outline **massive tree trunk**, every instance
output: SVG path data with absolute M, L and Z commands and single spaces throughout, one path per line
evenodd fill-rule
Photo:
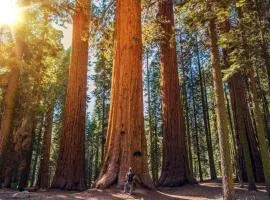
M 18 86 L 19 76 L 19 72 L 18 68 L 13 68 L 10 73 L 10 77 L 8 82 L 8 86 L 6 92 L 6 94 L 4 100 L 4 106 L 1 123 L 0 138 L 0 167 L 1 167 L 3 163 L 2 162 L 3 156 L 7 150 L 8 142 L 9 138 L 11 135 L 12 120 L 15 103 L 16 95 Z
M 255 179 L 258 182 L 263 182 L 264 180 L 264 176 L 262 164 L 261 157 L 259 150 L 258 145 L 256 134 L 254 128 L 252 124 L 252 120 L 250 114 L 248 106 L 247 97 L 244 90 L 245 86 L 245 84 L 243 78 L 240 74 L 236 74 L 232 79 L 230 82 L 231 88 L 231 92 L 230 94 L 231 96 L 234 115 L 234 121 L 236 128 L 236 132 L 239 136 L 244 133 L 240 133 L 242 132 L 246 133 L 244 137 L 247 137 L 248 142 L 246 147 L 242 146 L 244 148 L 250 148 L 245 151 L 249 151 L 250 156 L 251 158 Z M 243 137 L 242 137 L 238 139 L 243 139 Z
M 267 141 L 267 139 L 266 130 L 264 126 L 264 122 L 261 110 L 260 109 L 260 102 L 258 92 L 254 78 L 254 72 L 252 64 L 251 66 L 251 61 L 249 57 L 250 52 L 249 54 L 247 43 L 247 34 L 248 33 L 244 32 L 241 35 L 241 41 L 243 46 L 245 50 L 245 58 L 248 62 L 250 64 L 249 68 L 248 73 L 250 92 L 253 110 L 255 125 L 257 130 L 257 134 L 259 146 L 261 154 L 263 168 L 264 172 L 266 189 L 267 191 L 267 195 L 270 196 L 270 165 L 269 158 L 270 160 L 269 147 Z M 241 9 L 238 9 L 238 13 L 239 19 L 243 19 L 243 13 Z
M 96 184 L 96 188 L 107 188 L 114 184 L 122 187 L 126 179 L 126 174 L 130 166 L 136 175 L 137 181 L 140 185 L 152 188 L 153 184 L 150 177 L 147 161 L 147 156 L 146 139 L 144 133 L 143 104 L 142 87 L 142 54 L 141 21 L 141 0 L 116 0 L 116 17 L 115 50 L 111 95 L 112 95 L 109 120 L 109 125 L 107 134 L 107 138 L 105 146 L 105 157 L 101 172 Z
M 161 27 L 165 34 L 160 44 L 161 54 L 161 75 L 162 81 L 161 85 L 162 91 L 162 113 L 163 145 L 163 162 L 161 176 L 158 183 L 162 186 L 178 186 L 184 184 L 189 181 L 190 177 L 188 159 L 185 143 L 185 126 L 183 112 L 183 108 L 181 103 L 180 88 L 178 73 L 176 51 L 176 47 L 174 35 L 174 31 L 173 0 L 163 0 L 159 2 L 159 10 L 158 15 Z
M 3 170 L 4 164 L 4 156 L 7 150 L 8 146 L 9 140 L 12 134 L 12 127 L 14 108 L 15 108 L 16 96 L 19 82 L 20 74 L 20 66 L 19 66 L 22 61 L 23 53 L 23 42 L 20 38 L 16 38 L 16 47 L 17 65 L 11 69 L 8 85 L 4 99 L 4 105 L 3 112 L 1 120 L 0 141 L 0 186 L 3 178 L 4 168 Z
M 232 167 L 231 156 L 230 149 L 231 149 L 229 141 L 229 135 L 228 124 L 229 126 L 226 110 L 223 88 L 221 68 L 220 58 L 218 46 L 218 40 L 217 36 L 215 20 L 213 18 L 209 23 L 209 32 L 211 48 L 212 70 L 213 73 L 214 91 L 216 107 L 217 125 L 218 133 L 219 137 L 219 141 L 221 160 L 222 177 L 223 183 L 223 196 L 225 200 L 230 200 L 234 199 L 233 183 L 232 176 L 233 172 Z
M 89 0 L 82 0 L 77 3 L 73 17 L 73 43 L 71 55 L 71 63 L 69 73 L 69 78 L 65 106 L 62 132 L 60 138 L 59 158 L 58 159 L 56 173 L 53 180 L 52 187 L 71 190 L 85 190 L 87 187 L 85 175 L 85 137 L 86 103 L 87 77 L 88 53 L 89 10 Z
M 230 96 L 232 104 L 232 108 L 234 119 L 235 130 L 237 141 L 237 149 L 238 151 L 236 155 L 237 159 L 237 163 L 239 163 L 239 171 L 241 174 L 240 178 L 247 179 L 247 172 L 251 174 L 248 176 L 253 176 L 252 173 L 244 168 L 253 168 L 253 173 L 257 182 L 263 182 L 264 180 L 263 170 L 260 153 L 258 149 L 258 144 L 255 131 L 252 123 L 252 119 L 249 110 L 249 106 L 247 100 L 248 99 L 245 90 L 245 83 L 244 78 L 239 72 L 231 78 L 230 83 Z M 229 60 L 228 53 L 230 53 L 230 49 L 223 49 L 223 57 L 225 66 L 229 67 L 230 63 Z M 223 33 L 228 33 L 230 30 L 230 23 L 227 19 L 222 25 L 223 25 L 221 29 Z M 246 157 L 249 153 L 249 156 L 245 160 L 247 160 L 251 157 L 252 166 L 248 166 L 249 161 L 245 162 L 243 157 Z M 249 186 L 252 188 L 253 183 Z M 248 179 L 253 179 L 252 177 Z
M 244 160 L 248 178 L 249 188 L 251 190 L 255 190 L 256 188 L 255 184 L 255 180 L 251 158 L 251 154 L 248 142 L 248 133 L 246 132 L 250 131 L 246 125 L 246 118 L 249 116 L 243 116 L 243 115 L 248 109 L 246 106 L 246 98 L 244 89 L 245 87 L 242 79 L 241 74 L 237 73 L 231 78 L 230 85 L 230 92 L 232 104 L 232 108 L 234 116 L 235 131 L 239 140 L 242 151 L 243 151 Z
M 50 152 L 51 142 L 53 123 L 53 107 L 51 104 L 47 112 L 46 116 L 45 129 L 43 137 L 43 141 L 42 148 L 40 163 L 39 173 L 38 176 L 37 187 L 46 189 L 47 187 L 48 189 L 50 182 L 49 176 L 49 172 Z

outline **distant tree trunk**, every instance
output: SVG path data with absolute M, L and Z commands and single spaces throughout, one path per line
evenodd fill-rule
M 85 173 L 85 137 L 86 103 L 87 77 L 88 55 L 89 8 L 90 4 L 89 0 L 83 0 L 77 3 L 73 17 L 73 36 L 71 58 L 71 63 L 69 73 L 69 78 L 65 106 L 63 124 L 60 140 L 60 145 L 59 156 L 57 164 L 56 173 L 53 180 L 52 187 L 71 190 L 85 190 L 87 187 Z
M 105 157 L 100 175 L 95 186 L 98 188 L 107 188 L 114 184 L 122 187 L 126 179 L 126 174 L 129 167 L 132 167 L 134 173 L 136 174 L 137 180 L 140 185 L 152 188 L 153 184 L 148 169 L 146 139 L 144 133 L 143 104 L 142 87 L 142 54 L 141 21 L 141 0 L 116 0 L 116 7 L 115 52 L 112 83 L 111 100 L 109 123 L 107 138 L 105 146 Z
M 49 175 L 49 171 L 50 153 L 51 143 L 53 124 L 53 105 L 50 105 L 46 114 L 45 129 L 43 136 L 42 152 L 41 153 L 40 166 L 38 176 L 37 187 L 40 188 L 46 189 L 48 188 L 50 183 Z
M 203 83 L 203 78 L 202 74 L 200 57 L 199 46 L 197 38 L 197 35 L 196 38 L 196 46 L 197 60 L 199 72 L 200 86 L 201 97 L 202 101 L 203 113 L 204 124 L 206 139 L 207 145 L 207 149 L 209 162 L 210 170 L 211 180 L 216 180 L 217 178 L 214 160 L 212 143 L 210 126 L 208 126 L 209 124 L 209 120 L 207 117 L 207 103 L 205 97 Z
M 191 80 L 192 100 L 193 111 L 194 119 L 194 136 L 195 138 L 194 143 L 194 147 L 197 157 L 198 164 L 199 176 L 201 183 L 203 180 L 202 168 L 201 161 L 201 153 L 199 139 L 198 132 L 198 125 L 197 114 L 195 98 L 195 94 L 194 79 L 192 69 L 190 69 L 191 73 Z
M 19 172 L 20 170 L 19 189 L 27 188 L 26 187 L 28 186 L 28 182 L 30 173 L 31 165 L 32 152 L 33 148 L 33 141 L 36 124 L 36 122 L 34 119 L 35 113 L 31 105 L 28 109 L 27 113 L 23 119 L 21 124 L 19 128 L 15 133 L 16 141 L 15 149 L 19 155 L 19 161 L 20 165 Z
M 103 162 L 104 158 L 104 150 L 106 139 L 106 123 L 107 119 L 106 108 L 106 99 L 105 82 L 106 81 L 105 78 L 106 78 L 105 67 L 104 57 L 102 55 L 102 67 L 103 69 L 102 80 L 103 78 L 102 83 L 102 128 L 101 145 L 101 159 Z
M 266 189 L 267 191 L 267 195 L 270 196 L 270 161 L 269 163 L 270 157 L 268 144 L 266 138 L 266 132 L 264 126 L 262 114 L 260 110 L 259 100 L 258 97 L 257 90 L 254 79 L 254 74 L 252 70 L 249 75 L 249 83 L 251 91 L 254 114 L 256 125 L 258 138 L 260 150 L 262 157 L 262 162 L 264 170 L 265 180 Z
M 188 102 L 187 89 L 186 75 L 186 71 L 184 65 L 182 57 L 182 46 L 180 47 L 181 59 L 181 63 L 183 70 L 183 97 L 184 101 L 185 113 L 186 134 L 187 142 L 186 140 L 187 145 L 188 157 L 190 173 L 191 178 L 192 177 L 194 177 L 193 168 L 193 159 L 191 147 L 191 140 L 190 123 L 189 125 L 190 117 L 189 106 Z M 181 36 L 180 34 L 180 45 L 181 43 Z
M 270 110 L 269 104 L 267 98 L 267 91 L 264 91 L 262 88 L 262 84 L 261 79 L 259 75 L 259 70 L 260 69 L 256 68 L 256 74 L 258 81 L 258 85 L 260 93 L 261 94 L 260 97 L 262 100 L 262 104 L 264 116 L 264 120 L 267 134 L 268 140 L 268 144 L 270 147 L 270 113 L 269 108 Z M 270 87 L 269 88 L 270 90 Z
M 234 75 L 237 77 L 232 77 L 232 80 L 230 81 L 231 87 L 231 98 L 234 103 L 233 104 L 234 119 L 236 128 L 236 133 L 239 134 L 239 131 L 244 131 L 246 136 L 247 136 L 248 142 L 248 146 L 245 146 L 250 149 L 249 151 L 251 158 L 255 179 L 258 182 L 262 182 L 264 181 L 264 177 L 262 164 L 261 157 L 258 147 L 257 137 L 252 124 L 252 120 L 249 111 L 248 103 L 246 94 L 244 90 L 245 86 L 244 79 L 241 75 Z M 241 87 L 237 86 L 241 84 Z M 238 139 L 243 139 L 243 137 L 242 137 Z M 245 141 L 240 141 L 241 143 Z M 245 148 L 244 146 L 241 147 Z M 240 152 L 239 155 L 241 155 Z M 241 159 L 241 157 L 238 158 Z
M 97 140 L 95 151 L 95 163 L 93 163 L 94 165 L 94 170 L 95 168 L 94 175 L 94 179 L 96 180 L 98 178 L 99 174 L 99 159 L 100 161 L 99 152 L 99 140 Z
M 245 90 L 245 84 L 244 77 L 238 73 L 231 78 L 230 83 L 230 96 L 232 103 L 232 109 L 234 117 L 234 121 L 236 137 L 238 142 L 237 144 L 238 148 L 238 160 L 240 173 L 242 178 L 246 180 L 246 172 L 250 171 L 245 171 L 245 165 L 248 165 L 248 163 L 244 163 L 243 156 L 245 156 L 243 151 L 247 151 L 246 154 L 249 152 L 254 173 L 255 180 L 259 182 L 263 182 L 264 178 L 262 165 L 260 153 L 258 149 L 258 145 L 255 132 L 252 123 L 252 119 L 249 111 L 249 107 Z M 231 49 L 223 49 L 223 55 L 225 66 L 229 68 L 230 62 L 229 64 L 228 54 Z M 227 34 L 230 30 L 230 23 L 227 19 L 223 24 L 222 31 Z M 245 137 L 247 138 L 248 142 L 246 147 L 245 141 Z M 244 133 L 244 136 L 239 136 Z M 241 148 L 245 148 L 242 151 Z M 250 179 L 254 179 L 251 176 Z M 252 182 L 250 190 L 253 184 Z M 248 157 L 244 160 L 249 159 Z
M 248 73 L 248 77 L 250 90 L 251 99 L 253 106 L 254 121 L 257 130 L 257 134 L 259 145 L 260 150 L 262 158 L 262 162 L 264 171 L 266 190 L 267 190 L 267 195 L 270 196 L 270 163 L 269 161 L 270 157 L 268 144 L 266 139 L 267 135 L 266 134 L 266 130 L 264 126 L 264 122 L 262 114 L 260 108 L 260 102 L 258 92 L 254 78 L 254 73 L 252 65 L 250 64 Z M 246 42 L 247 35 L 244 31 L 241 36 L 242 42 L 242 44 L 246 51 L 245 52 L 245 59 L 250 62 L 249 53 L 247 45 L 247 40 Z M 243 11 L 240 9 L 238 9 L 238 15 L 241 20 L 243 17 Z
M 154 177 L 156 178 L 152 178 L 157 181 L 158 181 L 159 176 L 160 162 L 160 148 L 158 142 L 159 142 L 158 131 L 158 120 L 157 113 L 156 113 L 159 108 L 157 105 L 158 104 L 156 98 L 153 103 L 154 105 L 153 110 L 155 111 L 154 114 L 154 134 L 153 139 L 154 139 L 153 143 L 153 148 L 154 166 Z M 159 182 L 155 182 L 156 185 Z
M 91 138 L 90 134 L 88 134 L 86 140 L 87 140 L 86 143 L 87 144 L 86 147 L 86 154 L 87 158 L 86 162 L 87 160 L 86 166 L 88 166 L 88 168 L 86 169 L 87 181 L 87 182 L 91 188 L 92 184 L 92 179 L 93 163 L 92 165 L 93 161 L 93 156 L 91 142 Z
M 266 22 L 267 18 L 265 15 L 267 13 L 266 10 L 267 10 L 266 6 L 262 0 L 251 0 L 247 1 L 250 2 L 255 8 L 257 20 L 255 21 L 260 29 L 260 36 L 261 54 L 264 61 L 268 77 L 268 85 L 270 89 L 270 57 L 268 49 L 269 44 L 267 40 L 268 36 L 267 36 L 269 29 L 268 31 L 266 27 L 267 23 L 269 25 L 267 21 Z M 266 4 L 270 2 L 265 2 Z M 269 5 L 268 6 L 269 8 Z
M 225 88 L 224 94 L 225 96 L 227 109 L 229 122 L 230 131 L 232 135 L 232 140 L 233 150 L 232 157 L 234 157 L 233 167 L 235 167 L 234 171 L 236 172 L 236 175 L 238 178 L 239 183 L 242 188 L 244 187 L 244 180 L 243 175 L 246 174 L 245 168 L 244 165 L 244 161 L 243 154 L 239 139 L 238 135 L 236 135 L 234 130 L 235 128 L 235 126 L 232 120 L 233 120 L 232 111 L 232 104 L 229 99 L 229 95 L 226 89 Z M 225 54 L 227 52 L 223 51 L 223 57 L 226 57 Z
M 213 76 L 214 88 L 214 92 L 216 105 L 217 125 L 218 130 L 221 161 L 222 176 L 223 184 L 223 198 L 226 200 L 230 200 L 234 199 L 233 183 L 232 174 L 233 173 L 232 166 L 230 148 L 229 138 L 228 121 L 225 102 L 224 97 L 224 92 L 222 80 L 221 67 L 219 52 L 218 45 L 218 38 L 217 36 L 215 20 L 211 19 L 209 23 L 209 32 L 211 48 L 212 69 Z
M 246 101 L 245 97 L 244 90 L 245 87 L 242 79 L 240 74 L 238 73 L 232 77 L 230 82 L 231 90 L 230 92 L 231 96 L 232 106 L 234 114 L 234 121 L 236 132 L 238 136 L 243 152 L 244 159 L 247 172 L 249 187 L 247 187 L 251 190 L 256 190 L 255 179 L 253 172 L 253 168 L 251 158 L 251 153 L 249 147 L 248 141 L 247 130 L 245 124 L 245 117 L 241 114 L 245 113 L 246 107 L 245 101 Z
M 163 162 L 161 176 L 158 183 L 162 186 L 177 186 L 185 184 L 191 179 L 189 169 L 188 158 L 185 143 L 185 126 L 183 112 L 183 108 L 181 104 L 180 87 L 177 64 L 176 47 L 173 27 L 174 27 L 173 4 L 173 0 L 161 0 L 158 5 L 159 8 L 158 15 L 161 27 L 165 34 L 165 35 L 160 44 L 161 54 L 161 76 L 162 80 L 161 84 L 162 90 L 162 109 L 163 131 Z
M 41 149 L 39 144 L 40 144 L 42 137 L 43 128 L 44 122 L 44 115 L 43 113 L 40 120 L 40 124 L 38 129 L 36 138 L 34 142 L 34 143 L 36 146 L 36 153 L 33 160 L 31 180 L 31 184 L 30 182 L 31 187 L 34 186 L 35 181 L 36 179 L 36 175 L 37 165 L 40 155 L 41 150 L 39 149 Z
M 264 37 L 266 36 L 262 35 L 262 43 L 261 41 L 262 45 L 261 43 L 262 52 L 262 56 L 264 60 L 267 73 L 268 77 L 269 89 L 270 87 L 270 57 L 267 45 L 268 44 Z M 262 32 L 261 34 L 263 34 Z
M 156 184 L 157 183 L 156 170 L 154 154 L 153 151 L 154 153 L 154 140 L 152 126 L 152 119 L 151 106 L 151 102 L 150 79 L 149 61 L 148 49 L 147 51 L 146 49 L 146 61 L 147 79 L 147 88 L 148 106 L 148 119 L 149 127 L 150 145 L 150 162 L 152 177 L 154 184 Z

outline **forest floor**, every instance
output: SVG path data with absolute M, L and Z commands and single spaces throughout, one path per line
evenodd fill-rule
M 28 197 L 22 199 L 39 200 L 132 200 L 136 199 L 141 200 L 195 200 L 218 199 L 222 199 L 222 187 L 221 183 L 207 182 L 194 185 L 187 185 L 182 187 L 174 188 L 162 188 L 155 191 L 151 191 L 143 189 L 137 189 L 132 196 L 123 193 L 121 190 L 117 189 L 101 190 L 93 189 L 83 192 L 67 192 L 55 190 L 50 190 L 47 192 L 35 192 L 27 194 Z M 238 184 L 235 187 L 236 191 L 236 195 L 237 199 L 250 200 L 267 200 L 266 196 L 266 192 L 263 186 L 258 186 L 258 192 L 250 192 L 245 188 L 240 188 Z M 0 200 L 8 200 L 17 199 L 13 196 L 18 192 L 11 190 L 0 190 Z

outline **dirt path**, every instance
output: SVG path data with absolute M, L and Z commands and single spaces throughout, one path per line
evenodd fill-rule
M 83 192 L 66 192 L 55 190 L 51 190 L 48 192 L 41 192 L 29 193 L 29 197 L 25 199 L 36 200 L 132 200 L 136 199 L 145 200 L 197 200 L 218 199 L 222 199 L 221 196 L 222 192 L 220 183 L 202 183 L 197 185 L 187 185 L 183 187 L 175 188 L 163 188 L 156 191 L 152 191 L 141 189 L 136 190 L 133 196 L 121 193 L 123 192 L 116 189 L 104 190 L 100 190 L 94 189 Z M 236 184 L 236 195 L 237 199 L 250 200 L 265 200 L 267 199 L 265 195 L 266 193 L 263 187 L 259 186 L 257 192 L 250 192 L 246 189 L 242 189 Z M 10 190 L 0 190 L 0 200 L 7 200 L 16 199 L 11 196 L 17 192 Z

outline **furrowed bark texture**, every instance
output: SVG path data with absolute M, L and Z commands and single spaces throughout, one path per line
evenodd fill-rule
M 183 112 L 183 107 L 181 102 L 180 87 L 177 65 L 176 48 L 174 33 L 173 0 L 161 0 L 158 5 L 159 9 L 158 16 L 161 27 L 165 34 L 160 44 L 161 54 L 161 77 L 162 81 L 161 85 L 162 89 L 162 99 L 163 143 L 163 162 L 161 176 L 158 183 L 162 186 L 177 186 L 182 185 L 188 182 L 190 174 L 188 169 L 189 167 L 187 154 L 185 144 L 185 126 Z
M 122 187 L 126 179 L 126 174 L 130 166 L 136 175 L 139 184 L 146 187 L 152 188 L 153 186 L 149 173 L 147 161 L 147 156 L 146 139 L 144 133 L 143 104 L 142 87 L 142 49 L 141 26 L 141 0 L 116 0 L 116 17 L 115 50 L 112 84 L 112 95 L 109 120 L 109 125 L 107 134 L 107 138 L 105 146 L 105 157 L 102 169 L 99 177 L 95 185 L 98 188 L 107 188 L 115 184 Z
M 86 111 L 86 101 L 87 79 L 88 53 L 89 4 L 89 0 L 82 0 L 77 2 L 76 9 L 73 18 L 73 36 L 71 58 L 71 62 L 69 74 L 68 88 L 67 90 L 62 132 L 60 138 L 60 144 L 59 155 L 56 172 L 53 180 L 52 187 L 70 190 L 86 190 L 85 165 L 85 154 L 84 143 Z
M 19 66 L 22 60 L 23 54 L 23 48 L 24 44 L 22 40 L 18 37 L 16 40 L 16 48 L 17 66 L 11 69 L 10 75 L 9 78 L 8 85 L 4 99 L 4 105 L 3 112 L 1 120 L 0 139 L 0 185 L 4 178 L 4 168 L 3 170 L 4 164 L 4 155 L 6 154 L 10 137 L 12 137 L 12 129 L 13 115 L 15 107 L 16 98 L 20 77 L 20 66 Z

